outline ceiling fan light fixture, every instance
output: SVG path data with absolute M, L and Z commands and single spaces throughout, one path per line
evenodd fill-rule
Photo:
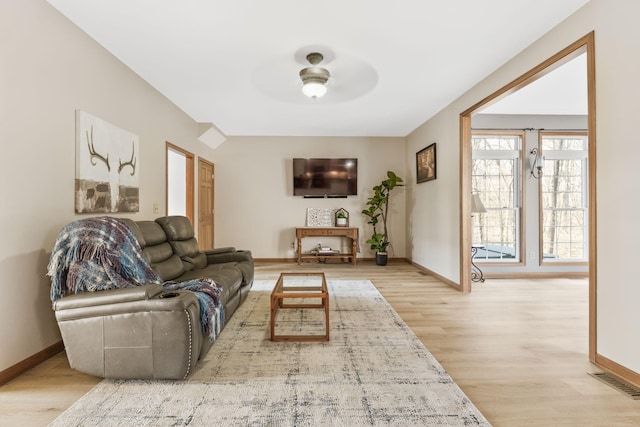
M 310 62 L 311 66 L 303 69 L 299 72 L 299 74 L 303 84 L 302 90 L 304 95 L 313 99 L 321 97 L 326 94 L 327 90 L 326 84 L 330 76 L 329 71 L 324 68 L 317 66 L 323 59 L 323 55 L 316 52 L 314 52 L 307 55 L 306 59 Z
M 326 94 L 327 88 L 324 82 L 315 80 L 307 80 L 303 85 L 302 90 L 303 94 L 311 98 L 317 98 L 321 97 Z

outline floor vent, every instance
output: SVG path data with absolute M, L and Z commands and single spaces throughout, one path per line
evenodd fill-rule
M 600 372 L 598 373 L 589 373 L 589 375 L 610 386 L 622 393 L 628 397 L 635 400 L 640 400 L 640 389 L 625 382 L 623 382 L 612 376 L 606 373 Z

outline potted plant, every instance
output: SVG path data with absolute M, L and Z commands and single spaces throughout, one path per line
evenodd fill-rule
M 402 186 L 403 180 L 392 171 L 387 171 L 387 179 L 383 180 L 380 184 L 373 187 L 373 196 L 368 199 L 367 204 L 368 208 L 363 210 L 362 213 L 369 218 L 367 223 L 372 225 L 373 229 L 373 234 L 366 242 L 376 254 L 376 265 L 386 265 L 387 261 L 387 254 L 386 250 L 389 245 L 387 224 L 388 214 L 388 204 L 391 191 L 397 186 Z M 383 230 L 379 233 L 377 227 L 381 221 Z
M 345 227 L 347 226 L 347 218 L 346 214 L 342 212 L 338 212 L 336 218 L 336 226 Z

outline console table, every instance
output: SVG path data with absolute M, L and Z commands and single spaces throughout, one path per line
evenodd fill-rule
M 339 237 L 343 237 L 351 239 L 351 253 L 328 255 L 326 257 L 346 259 L 350 259 L 354 266 L 357 262 L 358 228 L 352 227 L 302 227 L 300 228 L 296 228 L 297 248 L 297 263 L 300 265 L 303 259 L 317 259 L 323 255 L 302 254 L 302 247 L 301 242 L 304 237 L 320 237 L 324 236 Z

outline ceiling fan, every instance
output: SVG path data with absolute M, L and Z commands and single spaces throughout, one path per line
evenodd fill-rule
M 317 65 L 323 61 L 324 57 L 321 53 L 315 52 L 311 52 L 306 57 L 307 60 L 312 66 L 304 68 L 298 72 L 303 83 L 302 92 L 307 96 L 314 99 L 321 97 L 326 94 L 327 90 L 326 84 L 330 76 L 330 71 Z

